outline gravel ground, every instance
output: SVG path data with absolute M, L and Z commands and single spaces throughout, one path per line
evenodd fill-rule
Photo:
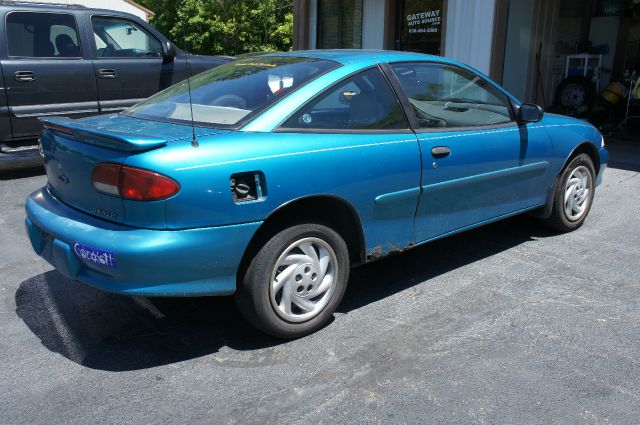
M 3 175 L 0 181 L 0 370 L 0 424 L 100 423 L 362 423 L 406 423 L 605 424 L 638 423 L 640 413 L 640 247 L 640 145 L 611 144 L 612 161 L 585 226 L 571 234 L 554 234 L 529 217 L 518 217 L 442 240 L 354 270 L 345 299 L 331 324 L 312 336 L 286 343 L 263 336 L 242 321 L 230 298 L 174 299 L 131 298 L 105 293 L 62 277 L 32 252 L 23 225 L 24 197 L 44 183 L 46 177 L 31 171 Z

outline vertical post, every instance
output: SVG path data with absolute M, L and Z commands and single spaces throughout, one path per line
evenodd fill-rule
M 310 4 L 309 0 L 294 0 L 294 14 L 293 37 L 293 50 L 303 50 L 309 48 L 309 16 Z
M 444 57 L 446 52 L 445 53 L 446 39 L 447 22 L 448 12 L 448 0 L 443 0 L 441 15 L 441 31 L 440 35 L 441 39 L 440 50 L 440 56 Z
M 509 8 L 510 0 L 496 0 L 495 4 L 492 34 L 492 39 L 491 54 L 489 76 L 501 85 L 503 78 L 506 43 L 506 36 L 508 24 Z
M 392 50 L 396 50 L 396 40 L 398 28 L 397 27 L 397 16 L 398 2 L 403 0 L 385 0 L 385 22 L 384 26 L 383 47 L 385 49 Z
M 590 38 L 589 35 L 591 23 L 591 18 L 595 4 L 594 0 L 585 0 L 585 6 L 583 12 L 581 24 L 581 37 L 580 41 L 583 43 L 587 42 Z

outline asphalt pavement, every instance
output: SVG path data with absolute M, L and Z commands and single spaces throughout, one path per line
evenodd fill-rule
M 332 323 L 309 337 L 285 343 L 262 335 L 243 321 L 230 298 L 154 299 L 112 295 L 62 277 L 32 251 L 24 231 L 24 198 L 47 180 L 38 169 L 0 175 L 0 424 L 144 423 L 399 424 L 571 424 L 632 424 L 640 422 L 640 144 L 611 144 L 612 162 L 584 227 L 570 234 L 555 234 L 530 217 L 520 216 L 452 237 L 353 270 L 346 296 Z

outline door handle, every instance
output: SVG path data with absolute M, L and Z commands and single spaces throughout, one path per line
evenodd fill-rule
M 445 146 L 437 146 L 432 148 L 431 152 L 433 157 L 436 158 L 442 158 L 447 156 L 451 153 L 451 149 Z
M 99 68 L 98 73 L 99 78 L 108 79 L 112 79 L 117 77 L 117 73 L 115 69 L 100 69 Z
M 16 71 L 14 74 L 14 79 L 19 82 L 28 82 L 35 81 L 36 79 L 35 73 L 32 71 Z

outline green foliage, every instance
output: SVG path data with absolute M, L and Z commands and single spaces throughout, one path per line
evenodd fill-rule
M 192 53 L 218 55 L 237 55 L 245 53 L 264 51 L 291 51 L 293 34 L 293 0 L 144 0 L 139 2 L 157 14 L 149 22 L 169 38 L 179 47 Z

